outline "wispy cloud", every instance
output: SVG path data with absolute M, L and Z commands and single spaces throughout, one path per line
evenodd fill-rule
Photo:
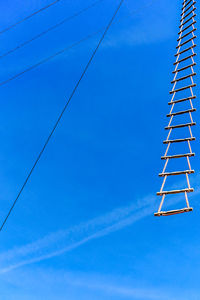
M 26 265 L 45 260 L 62 254 L 70 251 L 90 241 L 107 235 L 128 226 L 150 214 L 153 213 L 153 208 L 155 204 L 155 197 L 150 196 L 143 199 L 139 202 L 135 202 L 125 207 L 118 208 L 104 215 L 88 221 L 68 229 L 49 234 L 43 238 L 20 247 L 16 247 L 0 254 L 0 273 L 4 273 L 20 267 Z
M 0 274 L 5 273 L 23 266 L 46 260 L 66 253 L 87 243 L 90 241 L 97 239 L 110 234 L 131 225 L 136 222 L 147 216 L 152 215 L 155 209 L 158 205 L 158 198 L 150 195 L 123 207 L 117 208 L 110 212 L 101 216 L 64 230 L 62 230 L 49 234 L 42 238 L 34 242 L 22 246 L 16 247 L 0 254 Z M 172 198 L 166 201 L 166 206 L 170 206 L 172 203 L 176 204 L 184 199 L 181 195 L 175 198 Z M 194 197 L 200 193 L 200 188 L 195 192 Z M 196 180 L 198 180 L 198 176 L 196 176 Z
M 159 6 L 157 0 L 153 0 L 151 1 L 147 1 L 139 6 L 141 8 L 133 9 L 135 3 L 126 3 L 129 13 L 129 18 L 128 25 L 124 26 L 123 21 L 118 29 L 117 34 L 113 34 L 104 44 L 105 48 L 107 46 L 113 47 L 125 45 L 130 46 L 146 45 L 150 44 L 159 43 L 168 40 L 176 35 L 176 20 L 177 4 L 172 3 L 168 0 L 159 1 Z M 121 21 L 125 20 L 127 17 L 127 15 L 125 19 L 122 15 Z
M 81 282 L 77 283 L 76 281 L 76 285 L 84 287 L 86 287 L 86 286 L 91 289 L 101 291 L 107 294 L 110 294 L 118 296 L 122 296 L 129 299 L 137 299 L 156 300 L 172 300 L 171 296 L 167 295 L 160 290 L 132 288 L 128 286 L 116 285 L 109 284 L 103 283 L 85 283 Z
M 77 299 L 77 297 L 85 299 L 91 299 L 98 294 L 98 299 L 107 299 L 107 297 L 113 299 L 129 299 L 162 300 L 169 300 L 173 299 L 180 300 L 185 300 L 191 298 L 191 293 L 194 296 L 200 293 L 197 291 L 190 291 L 186 288 L 181 290 L 176 288 L 166 289 L 164 286 L 160 287 L 144 286 L 127 277 L 121 277 L 109 275 L 104 275 L 96 273 L 68 272 L 61 270 L 56 270 L 36 268 L 32 269 L 27 269 L 23 271 L 17 270 L 12 272 L 12 274 L 7 274 L 4 276 L 4 280 L 17 286 L 20 291 L 28 288 L 30 294 L 34 291 L 38 291 L 40 295 L 44 290 L 46 295 L 46 287 L 53 286 L 53 289 L 61 293 L 49 299 L 65 299 L 67 292 L 69 299 Z M 70 295 L 70 290 L 74 290 L 76 287 L 76 296 Z M 89 292 L 89 298 L 87 296 Z M 35 299 L 37 299 L 37 293 Z M 64 297 L 60 296 L 65 295 Z

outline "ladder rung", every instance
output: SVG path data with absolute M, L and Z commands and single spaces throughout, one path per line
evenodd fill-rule
M 188 2 L 188 0 L 184 0 L 182 3 L 182 5 L 183 5 Z
M 182 51 L 178 52 L 174 55 L 176 57 L 190 50 L 191 50 L 191 49 L 196 47 L 196 44 L 193 45 L 187 48 Z
M 186 41 L 182 43 L 177 46 L 176 47 L 177 50 L 178 48 L 183 46 L 191 41 L 196 38 L 198 37 L 194 35 L 193 37 L 192 37 Z
M 198 29 L 195 28 L 193 29 L 189 32 L 182 36 L 177 39 L 177 41 L 179 41 L 186 37 Z
M 180 19 L 180 23 L 181 22 L 185 19 L 193 12 L 197 9 L 196 8 L 195 6 L 191 11 Z
M 184 0 L 182 3 L 183 6 L 186 2 L 187 4 L 187 0 Z
M 186 66 L 173 71 L 172 73 L 174 74 L 187 69 L 188 68 L 192 67 L 196 65 L 195 61 L 194 63 L 191 64 Z
M 185 57 L 182 59 L 175 62 L 174 65 L 178 64 L 188 59 L 197 55 L 198 54 L 194 53 L 190 55 L 186 57 Z
M 187 86 L 174 90 L 173 90 L 168 93 L 172 94 L 186 89 L 191 88 L 196 86 L 196 84 L 192 84 Z
M 170 105 L 177 103 L 183 102 L 189 100 L 195 99 L 197 97 L 195 96 L 191 96 L 189 97 L 180 99 L 172 101 L 173 102 L 168 102 L 169 106 Z
M 195 17 L 198 15 L 195 14 L 183 23 L 180 25 L 179 24 L 179 28 L 180 28 L 186 24 Z
M 158 217 L 163 216 L 169 216 L 179 214 L 193 211 L 193 208 L 191 207 L 187 207 L 185 208 L 179 209 L 167 211 L 162 211 L 155 213 L 154 212 L 154 216 Z
M 170 82 L 173 83 L 177 82 L 183 80 L 184 80 L 191 77 L 196 75 L 196 73 L 192 73 L 190 74 L 185 76 L 175 79 L 172 81 Z
M 163 156 L 162 155 L 161 160 L 171 159 L 178 158 L 191 157 L 195 156 L 195 153 L 187 153 L 185 154 L 181 154 L 173 155 Z
M 184 8 L 188 6 L 193 0 L 191 0 L 185 4 L 183 3 L 184 4 L 182 8 L 183 11 L 184 9 Z
M 181 128 L 189 126 L 195 126 L 196 124 L 194 121 L 193 123 L 189 123 L 176 125 L 173 125 L 165 127 L 166 131 L 167 130 L 178 128 Z
M 193 141 L 195 140 L 195 137 L 190 137 L 188 138 L 177 139 L 171 140 L 167 140 L 163 141 L 163 144 L 173 143 L 178 142 Z
M 190 109 L 182 111 L 172 113 L 168 114 L 167 113 L 167 117 L 176 116 L 174 115 L 179 115 L 192 112 L 197 111 L 195 110 L 197 109 L 194 108 Z
M 196 4 L 196 1 L 194 1 L 185 11 L 181 13 L 181 17 L 182 16 L 188 11 L 189 11 L 189 10 L 192 6 Z
M 178 35 L 179 35 L 184 32 L 193 25 L 197 23 L 196 20 L 194 21 L 190 24 L 181 30 L 179 31 Z
M 186 193 L 192 192 L 195 190 L 192 188 L 185 188 L 187 189 L 175 190 L 167 191 L 157 192 L 157 195 L 162 196 L 163 195 L 172 194 L 183 193 L 188 192 Z
M 160 172 L 159 177 L 172 176 L 177 175 L 192 174 L 196 172 L 193 170 L 183 170 L 185 171 L 181 171 L 169 172 L 161 173 Z

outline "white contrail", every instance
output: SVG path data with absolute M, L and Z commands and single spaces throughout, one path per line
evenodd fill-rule
M 132 204 L 128 206 L 116 209 L 109 213 L 68 229 L 56 232 L 57 233 L 50 234 L 35 242 L 4 252 L 0 254 L 0 273 L 4 273 L 20 267 L 54 257 L 70 251 L 90 241 L 91 240 L 99 238 L 121 229 L 132 224 L 138 220 L 152 213 L 153 211 L 152 203 L 154 203 L 154 199 L 151 197 L 147 197 L 140 203 Z M 147 199 L 152 204 L 147 206 Z
M 135 202 L 125 207 L 118 208 L 104 215 L 80 224 L 71 228 L 52 233 L 32 243 L 27 244 L 21 247 L 17 247 L 6 252 L 0 253 L 0 273 L 5 273 L 23 266 L 49 259 L 66 253 L 92 240 L 102 237 L 126 227 L 149 215 L 153 215 L 153 211 L 155 208 L 156 197 L 149 196 L 142 199 L 139 202 Z M 168 201 L 168 204 L 180 202 L 182 198 L 177 196 L 176 200 L 172 199 Z M 200 193 L 200 190 L 196 190 L 195 196 Z
M 69 290 L 69 286 L 73 287 L 81 293 L 88 290 L 91 296 L 92 291 L 100 293 L 105 295 L 106 299 L 115 296 L 125 299 L 168 300 L 174 299 L 179 300 L 186 300 L 195 298 L 199 295 L 199 291 L 191 291 L 186 288 L 181 290 L 174 288 L 166 290 L 166 287 L 156 286 L 156 288 L 152 286 L 144 287 L 139 287 L 138 284 L 129 278 L 108 275 L 97 274 L 99 273 L 77 272 L 68 272 L 61 270 L 44 269 L 36 268 L 34 270 L 30 269 L 26 269 L 22 271 L 18 270 L 10 274 L 3 274 L 3 278 L 7 280 L 11 284 L 20 287 L 23 291 L 25 289 L 31 292 L 34 290 L 43 291 L 43 288 L 46 292 L 46 287 L 53 285 L 56 291 L 60 286 L 65 286 Z

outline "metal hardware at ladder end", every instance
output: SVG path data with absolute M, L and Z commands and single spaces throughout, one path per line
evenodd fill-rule
M 196 44 L 194 43 L 196 28 L 195 29 L 196 19 L 195 21 L 196 13 L 195 0 L 184 0 L 182 4 L 181 13 L 180 25 L 178 29 L 178 38 L 177 53 L 175 54 L 176 60 L 174 64 L 176 69 L 172 73 L 174 77 L 172 81 L 173 87 L 170 93 L 172 96 L 171 101 L 167 103 L 170 105 L 170 113 L 166 116 L 171 118 L 165 129 L 169 131 L 167 138 L 163 143 L 166 144 L 167 148 L 164 155 L 160 158 L 165 161 L 164 170 L 158 175 L 163 178 L 161 188 L 157 195 L 162 197 L 158 212 L 154 213 L 154 216 L 169 216 L 193 211 L 193 208 L 189 206 L 188 193 L 195 191 L 190 185 L 189 176 L 195 172 L 191 167 L 190 160 L 191 157 L 195 156 L 195 152 L 192 152 L 191 143 L 195 138 L 192 134 L 191 126 L 195 126 L 197 122 L 193 122 L 192 113 L 197 110 L 193 107 L 192 101 L 196 99 L 196 95 L 194 95 L 193 89 L 196 85 L 193 80 L 197 73 L 193 71 L 196 64 L 194 60 L 196 54 L 194 51 Z M 186 206 L 180 209 L 174 208 L 170 210 L 163 211 L 162 209 L 165 202 L 167 206 L 167 196 L 172 194 L 176 196 L 176 194 L 184 195 Z M 189 169 L 183 170 L 179 170 L 167 171 L 168 165 L 171 161 L 180 160 L 181 158 L 186 161 Z M 171 134 L 180 132 L 180 128 L 187 131 L 190 135 L 186 137 L 176 138 L 171 138 Z M 167 188 L 167 190 L 164 189 L 167 181 L 168 175 L 175 180 L 173 185 L 178 187 L 174 189 Z M 175 153 L 175 148 L 173 149 L 177 143 L 181 146 L 185 143 L 189 150 L 185 152 L 185 149 L 179 153 Z M 181 123 L 177 122 L 180 114 L 184 117 L 189 117 L 190 121 L 186 121 Z M 182 177 L 179 176 L 185 176 L 185 188 L 180 188 L 179 186 L 182 181 Z M 184 110 L 177 109 L 180 102 L 182 106 L 186 106 Z M 173 154 L 169 153 L 171 149 L 174 150 Z M 181 92 L 181 97 L 179 96 Z

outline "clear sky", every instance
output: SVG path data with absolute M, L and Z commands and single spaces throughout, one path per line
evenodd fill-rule
M 190 198 L 194 212 L 166 218 L 156 218 L 152 215 L 158 208 L 160 198 L 155 195 L 160 188 L 161 180 L 157 177 L 163 166 L 160 156 L 164 154 L 165 148 L 161 142 L 167 137 L 164 128 L 167 124 L 169 94 L 180 14 L 182 0 L 144 0 L 136 1 L 126 0 L 116 21 L 111 28 L 104 42 L 42 158 L 32 177 L 0 236 L 0 299 L 5 300 L 127 300 L 177 300 L 200 299 L 199 277 L 200 273 L 200 246 L 199 223 L 200 218 L 199 159 L 200 155 L 199 112 L 194 115 L 197 125 L 194 131 L 197 140 L 192 146 L 197 155 L 191 162 L 196 174 L 191 177 L 195 192 Z M 64 104 L 99 39 L 98 35 L 1 87 L 0 132 L 1 147 L 0 152 L 0 222 L 7 212 Z M 0 81 L 3 81 L 76 41 L 106 25 L 119 1 L 105 0 L 88 11 L 12 54 L 0 60 L 1 66 Z M 59 3 L 0 36 L 2 54 L 88 5 L 95 0 L 61 0 Z M 0 29 L 3 29 L 46 4 L 50 0 L 1 0 L 0 5 Z M 174 208 L 185 206 L 183 197 L 174 198 Z M 135 9 L 135 14 L 128 15 Z

